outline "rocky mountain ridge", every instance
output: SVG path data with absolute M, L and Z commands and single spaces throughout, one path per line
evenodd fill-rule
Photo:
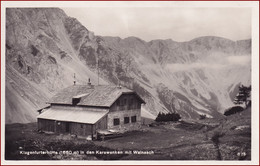
M 223 38 L 210 36 L 197 38 L 186 42 L 176 42 L 172 40 L 155 40 L 147 42 L 135 37 L 124 38 L 96 36 L 80 23 L 77 19 L 69 17 L 59 8 L 8 8 L 6 12 L 6 123 L 20 122 L 24 123 L 34 121 L 37 114 L 36 109 L 42 107 L 49 98 L 59 90 L 72 84 L 74 72 L 77 84 L 86 84 L 89 77 L 94 85 L 98 83 L 97 74 L 99 69 L 99 84 L 120 84 L 136 91 L 145 99 L 146 103 L 142 111 L 144 116 L 153 118 L 160 112 L 170 112 L 175 111 L 181 114 L 183 118 L 198 118 L 200 114 L 205 114 L 209 117 L 220 116 L 224 109 L 232 105 L 232 99 L 235 94 L 240 83 L 250 84 L 251 76 L 250 70 L 251 40 L 233 41 Z

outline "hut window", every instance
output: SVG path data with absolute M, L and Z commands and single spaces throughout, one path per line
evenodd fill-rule
M 132 116 L 131 119 L 132 124 L 133 123 L 136 122 L 136 116 Z
M 137 109 L 140 109 L 141 107 L 141 102 L 139 101 L 138 100 Z
M 114 126 L 115 126 L 120 124 L 120 122 L 119 118 L 115 118 L 114 121 Z
M 127 99 L 121 99 L 120 102 L 120 106 L 122 106 L 126 105 Z
M 124 117 L 124 124 L 128 124 L 129 122 L 129 117 Z
M 133 98 L 131 98 L 129 102 L 128 109 L 135 108 L 133 107 L 134 101 L 133 103 Z
M 117 106 L 120 106 L 120 100 L 116 100 L 118 101 L 116 102 Z
M 120 106 L 123 106 L 124 104 L 124 100 L 122 98 L 120 101 Z
M 80 98 L 72 98 L 72 105 L 76 105 L 80 102 Z
M 83 124 L 79 125 L 82 127 L 80 128 L 83 128 Z
M 131 98 L 129 104 L 130 105 L 134 104 L 133 103 L 133 98 Z

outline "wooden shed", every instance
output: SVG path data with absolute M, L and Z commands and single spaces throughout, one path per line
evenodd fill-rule
M 123 87 L 104 85 L 93 85 L 90 84 L 86 85 L 73 85 L 59 92 L 49 101 L 50 107 L 43 110 L 41 114 L 37 117 L 38 125 L 38 130 L 59 133 L 68 133 L 83 136 L 96 136 L 97 130 L 110 130 L 125 131 L 138 129 L 141 124 L 141 105 L 145 102 L 137 93 L 129 89 Z

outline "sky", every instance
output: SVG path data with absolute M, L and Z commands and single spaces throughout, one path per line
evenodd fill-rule
M 117 36 L 123 38 L 134 36 L 142 39 L 146 41 L 150 41 L 156 39 L 171 39 L 179 42 L 192 40 L 197 37 L 206 36 L 217 36 L 227 38 L 235 41 L 238 40 L 242 40 L 251 38 L 251 8 L 239 7 L 234 8 L 230 7 L 208 8 L 210 7 L 204 8 L 162 7 L 121 7 L 123 8 L 115 7 L 106 7 L 100 8 L 96 7 L 88 8 L 62 8 L 68 16 L 76 18 L 89 30 L 94 32 L 95 35 L 108 36 Z

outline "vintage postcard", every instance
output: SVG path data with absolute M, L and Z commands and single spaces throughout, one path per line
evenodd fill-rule
M 1 2 L 1 72 L 2 76 L 1 127 L 1 160 L 4 165 L 34 164 L 69 165 L 75 164 L 94 165 L 142 164 L 147 165 L 255 165 L 259 164 L 259 33 L 259 2 L 179 2 L 171 1 L 135 2 L 114 1 L 56 2 L 33 2 Z

